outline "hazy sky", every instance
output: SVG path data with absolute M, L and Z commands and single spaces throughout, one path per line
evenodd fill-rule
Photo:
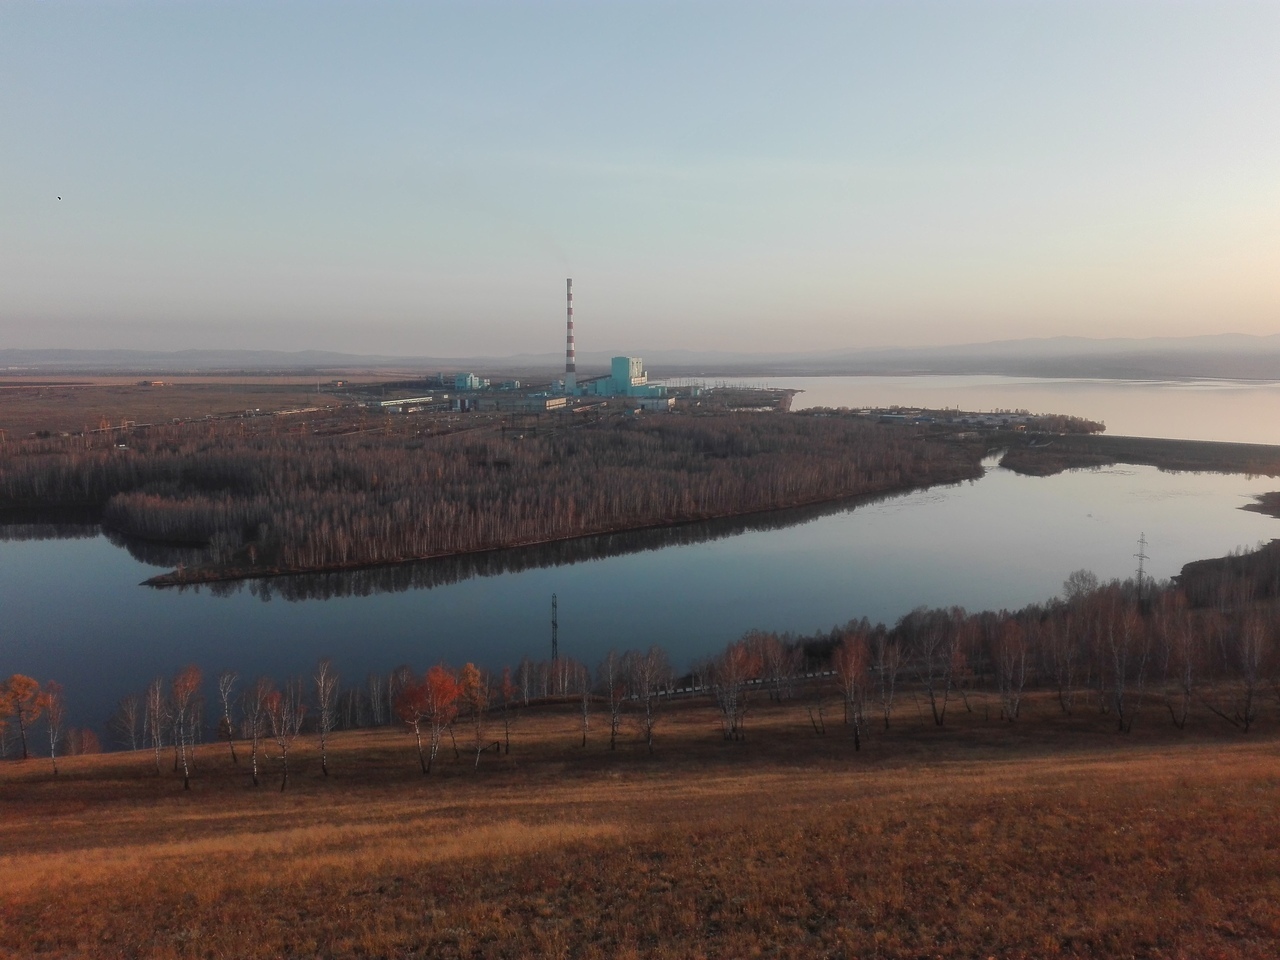
M 303 348 L 444 355 L 557 352 L 563 339 L 563 277 L 574 276 L 581 350 L 712 348 L 769 351 L 959 342 L 1026 336 L 1280 333 L 1280 3 L 1081 2 L 657 3 L 106 2 L 0 0 L 0 347 Z

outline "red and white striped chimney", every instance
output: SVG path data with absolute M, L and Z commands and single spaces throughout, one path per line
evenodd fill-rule
M 567 302 L 566 374 L 565 379 L 565 394 L 573 394 L 576 390 L 576 359 L 574 329 L 572 279 L 568 278 L 566 282 Z

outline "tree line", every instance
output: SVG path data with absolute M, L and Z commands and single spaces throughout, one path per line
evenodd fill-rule
M 584 749 L 592 737 L 612 751 L 629 734 L 653 753 L 663 714 L 677 698 L 714 705 L 724 740 L 744 740 L 751 709 L 763 700 L 799 702 L 817 736 L 838 720 L 857 751 L 876 730 L 889 729 L 907 708 L 920 721 L 942 728 L 956 709 L 1011 723 L 1023 721 L 1026 696 L 1037 690 L 1064 715 L 1090 710 L 1110 718 L 1119 733 L 1129 733 L 1144 712 L 1186 729 L 1196 707 L 1246 734 L 1257 725 L 1265 701 L 1280 698 L 1280 541 L 1254 551 L 1188 565 L 1174 582 L 1099 580 L 1086 570 L 1071 574 L 1060 597 L 1016 611 L 969 613 L 959 608 L 917 608 L 889 626 L 857 619 L 826 633 L 800 637 L 753 631 L 678 675 L 662 647 L 608 653 L 594 668 L 571 658 L 521 662 L 492 672 L 469 662 L 456 670 L 443 662 L 420 672 L 407 665 L 344 687 L 331 660 L 321 659 L 309 675 L 280 682 L 264 676 L 244 684 L 233 670 L 216 675 L 211 690 L 199 668 L 190 666 L 123 698 L 109 726 L 120 747 L 151 753 L 157 776 L 168 766 L 190 788 L 198 750 L 225 749 L 256 786 L 262 782 L 264 762 L 278 763 L 281 790 L 288 785 L 290 752 L 299 736 L 314 737 L 324 777 L 329 775 L 328 740 L 333 731 L 399 724 L 412 738 L 418 767 L 428 776 L 443 749 L 478 770 L 486 751 L 510 753 L 512 726 L 524 711 L 539 704 L 573 705 Z M 44 744 L 57 772 L 58 755 L 97 749 L 96 736 L 65 729 L 66 699 L 61 686 L 16 675 L 0 686 L 0 750 L 25 759 Z
M 971 478 L 980 474 L 981 445 L 948 443 L 915 435 L 913 431 L 849 419 L 742 413 L 564 421 L 536 429 L 493 429 L 434 435 L 362 429 L 356 419 L 347 433 L 284 432 L 248 421 L 145 428 L 118 442 L 95 437 L 48 438 L 12 444 L 0 464 L 0 509 L 97 507 L 104 527 L 131 538 L 203 546 L 205 562 L 175 572 L 174 581 L 292 571 L 333 569 L 456 554 L 740 514 Z

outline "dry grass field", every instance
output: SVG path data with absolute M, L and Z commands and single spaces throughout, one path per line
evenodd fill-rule
M 139 381 L 153 378 L 61 375 L 0 377 L 0 429 L 11 439 L 23 438 L 38 430 L 73 433 L 103 425 L 120 426 L 123 422 L 160 423 L 176 418 L 193 419 L 243 414 L 247 410 L 259 409 L 264 413 L 315 406 L 326 407 L 338 402 L 331 392 L 317 393 L 317 378 L 288 375 L 268 376 L 217 376 L 213 375 L 163 376 L 164 386 L 142 386 Z M 393 372 L 357 373 L 360 383 L 374 383 L 403 376 Z M 323 386 L 335 375 L 326 372 L 319 380 Z
M 552 708 L 519 717 L 508 756 L 485 754 L 478 772 L 448 751 L 428 778 L 418 773 L 411 736 L 394 729 L 339 734 L 325 780 L 312 744 L 298 741 L 296 773 L 286 791 L 250 785 L 245 765 L 233 767 L 222 744 L 202 745 L 190 794 L 167 768 L 159 778 L 144 753 L 67 758 L 55 779 L 46 760 L 0 764 L 0 957 L 13 957 L 1165 957 L 1206 958 L 1273 957 L 1280 953 L 1280 742 L 1228 732 L 1199 717 L 1198 734 L 1180 734 L 1153 711 L 1126 737 L 1089 710 L 1063 719 L 1041 703 L 1015 725 L 962 711 L 940 731 L 908 714 L 856 755 L 838 724 L 817 737 L 803 708 L 794 703 L 753 712 L 743 744 L 720 740 L 714 715 L 703 706 L 674 707 L 662 720 L 653 757 L 631 739 L 610 754 L 603 716 L 582 749 L 575 715 Z

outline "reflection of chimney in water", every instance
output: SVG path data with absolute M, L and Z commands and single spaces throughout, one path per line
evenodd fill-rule
M 565 384 L 565 393 L 571 395 L 576 392 L 576 362 L 574 329 L 573 306 L 572 279 L 566 279 L 567 303 L 566 367 Z

